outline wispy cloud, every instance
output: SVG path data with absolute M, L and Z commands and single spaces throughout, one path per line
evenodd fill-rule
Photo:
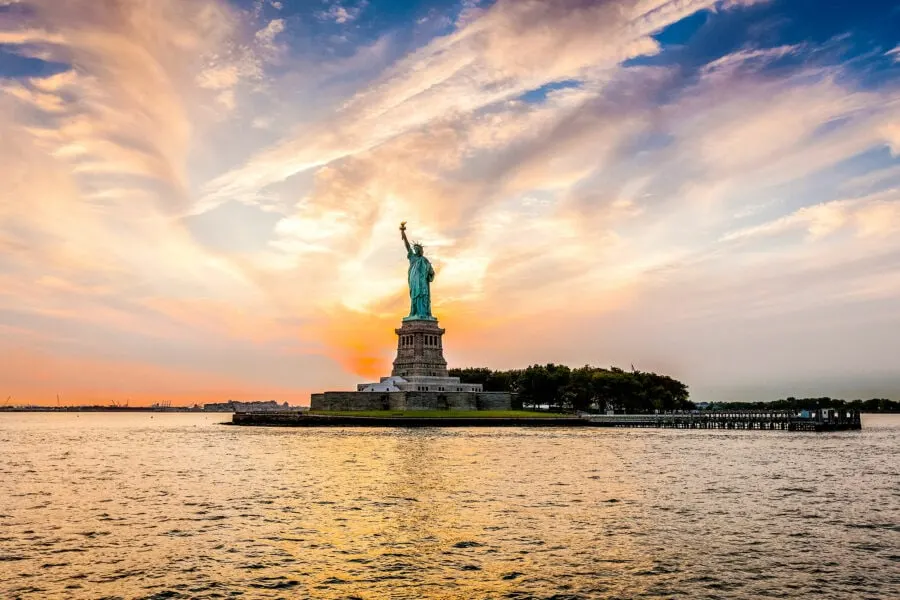
M 815 240 L 838 233 L 845 229 L 851 229 L 857 236 L 882 238 L 896 233 L 900 227 L 900 190 L 892 189 L 861 198 L 838 200 L 803 207 L 790 214 L 763 224 L 733 231 L 723 237 L 723 241 L 744 240 L 756 237 L 771 236 L 798 230 L 804 232 L 809 240 Z
M 327 122 L 302 129 L 297 136 L 255 156 L 243 166 L 208 183 L 200 211 L 228 198 L 255 196 L 259 190 L 301 172 L 367 150 L 405 132 L 453 114 L 465 114 L 513 97 L 551 82 L 578 77 L 592 77 L 626 59 L 657 51 L 657 46 L 649 34 L 713 2 L 659 2 L 632 2 L 622 6 L 605 3 L 560 2 L 542 3 L 501 2 L 458 31 L 438 39 L 394 65 L 374 85 L 352 98 Z M 604 44 L 595 43 L 599 36 L 604 38 Z
M 900 62 L 900 44 L 899 44 L 885 54 L 888 56 L 891 56 L 895 62 Z

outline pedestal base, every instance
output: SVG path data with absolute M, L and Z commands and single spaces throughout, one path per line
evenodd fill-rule
M 390 377 L 382 377 L 379 382 L 359 384 L 356 392 L 327 392 L 311 395 L 311 406 L 312 410 L 337 411 L 361 411 L 384 410 L 398 411 L 435 410 L 511 410 L 512 396 L 507 392 L 484 392 L 481 384 L 464 383 L 457 377 L 449 377 L 446 360 L 443 355 L 443 336 L 445 330 L 440 328 L 436 318 L 406 318 L 395 332 L 398 336 L 397 354 Z
M 406 378 L 413 377 L 448 377 L 447 363 L 443 356 L 443 348 L 442 337 L 446 330 L 440 328 L 436 319 L 404 319 L 400 328 L 394 331 L 398 336 L 397 354 L 393 364 L 392 375 Z
M 394 392 L 327 392 L 311 395 L 311 409 L 326 411 L 362 411 L 383 410 L 396 411 L 419 410 L 463 410 L 467 411 L 482 410 L 510 410 L 512 402 L 511 394 L 504 392 L 417 392 L 398 391 Z

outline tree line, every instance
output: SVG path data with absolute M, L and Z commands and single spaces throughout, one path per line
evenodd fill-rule
M 688 387 L 683 383 L 668 376 L 636 370 L 626 371 L 617 367 L 603 368 L 587 365 L 576 368 L 550 363 L 545 365 L 532 365 L 524 369 L 502 370 L 497 371 L 484 367 L 450 369 L 449 374 L 465 383 L 482 384 L 484 391 L 500 391 L 514 393 L 514 408 L 544 408 L 555 411 L 570 412 L 576 411 L 599 412 L 614 410 L 632 414 L 697 409 L 696 405 L 689 399 Z M 795 410 L 825 408 L 853 409 L 868 413 L 900 413 L 900 402 L 884 398 L 846 400 L 827 397 L 811 398 L 790 397 L 768 402 L 716 402 L 703 406 L 703 410 Z
M 523 369 L 496 371 L 486 368 L 458 368 L 450 370 L 450 376 L 459 377 L 465 383 L 482 384 L 485 391 L 501 391 L 514 393 L 515 402 L 518 408 L 546 408 L 550 410 L 569 412 L 573 411 L 602 412 L 610 409 L 630 413 L 650 413 L 656 411 L 691 410 L 696 407 L 689 399 L 688 388 L 684 383 L 665 375 L 635 370 L 628 371 L 615 367 L 607 369 L 588 365 L 576 368 L 550 363 L 545 365 L 533 365 Z

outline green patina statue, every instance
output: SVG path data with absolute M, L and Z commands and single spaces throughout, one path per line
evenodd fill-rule
M 436 320 L 431 313 L 430 284 L 434 278 L 434 270 L 428 259 L 424 256 L 423 247 L 419 242 L 411 245 L 406 235 L 406 221 L 400 224 L 401 235 L 407 250 L 407 257 L 409 261 L 408 280 L 411 305 L 410 314 L 403 320 Z

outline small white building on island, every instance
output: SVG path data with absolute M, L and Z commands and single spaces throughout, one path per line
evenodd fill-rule
M 458 377 L 424 376 L 409 376 L 405 378 L 398 376 L 382 377 L 378 383 L 363 383 L 357 385 L 357 392 L 393 392 L 406 391 L 429 392 L 482 392 L 483 386 L 479 384 L 462 383 Z

